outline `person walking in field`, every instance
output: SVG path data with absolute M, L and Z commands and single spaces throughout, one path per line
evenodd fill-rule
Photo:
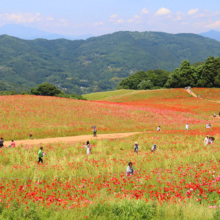
M 186 130 L 189 130 L 189 126 L 190 125 L 186 124 Z
M 158 125 L 157 131 L 161 131 L 160 125 L 159 127 Z
M 96 137 L 97 135 L 97 130 L 96 126 L 92 126 L 93 132 L 93 136 Z
M 140 147 L 138 143 L 139 142 L 135 142 L 134 147 L 134 153 L 137 153 L 138 155 L 138 150 Z
M 0 147 L 1 149 L 4 145 L 4 141 L 2 137 L 1 136 L 0 143 Z
M 132 162 L 130 162 L 129 161 L 128 166 L 126 170 L 126 175 L 129 176 L 133 175 L 134 173 L 133 167 L 132 166 Z
M 155 152 L 156 150 L 156 145 L 153 145 L 151 148 L 151 152 Z
M 15 147 L 15 143 L 13 139 L 10 146 L 12 147 Z
M 87 149 L 87 155 L 90 155 L 91 153 L 91 146 L 88 140 L 85 146 L 84 144 L 85 149 L 86 147 Z
M 209 141 L 209 137 L 207 135 L 204 141 L 204 144 L 205 146 L 208 145 Z
M 38 159 L 38 164 L 41 162 L 43 165 L 43 161 L 42 157 L 44 156 L 43 147 L 40 147 L 40 149 L 38 153 L 38 157 L 39 161 Z
M 214 113 L 213 117 L 216 117 L 216 113 Z
M 212 145 L 215 139 L 214 137 L 209 137 L 209 144 L 211 144 Z

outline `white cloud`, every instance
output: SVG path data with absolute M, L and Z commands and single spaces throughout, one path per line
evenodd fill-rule
M 48 17 L 47 20 L 49 21 L 53 21 L 55 19 L 52 17 Z
M 92 25 L 97 26 L 99 26 L 105 24 L 102 22 L 96 22 Z
M 118 21 L 117 19 L 117 23 L 124 23 L 124 20 L 123 19 L 119 19 Z
M 132 19 L 127 20 L 128 23 L 131 23 L 135 20 Z
M 159 9 L 156 13 L 156 15 L 167 15 L 171 13 L 171 11 L 170 10 L 165 8 L 163 8 Z
M 206 26 L 209 28 L 220 28 L 220 20 L 219 20 L 217 21 L 216 21 Z
M 196 9 L 192 9 L 188 11 L 188 15 L 192 15 L 196 14 L 199 10 L 197 7 Z
M 141 12 L 141 15 L 146 14 L 150 13 L 148 12 L 150 11 L 146 8 L 143 8 Z
M 38 22 L 42 20 L 42 17 L 40 17 L 40 13 L 33 14 L 31 13 L 13 13 L 15 14 L 3 13 L 5 14 L 0 14 L 0 18 L 4 20 L 4 21 L 8 21 L 16 23 L 29 23 Z
M 125 23 L 123 22 L 125 21 L 116 14 L 114 14 L 110 16 L 109 22 L 113 22 L 115 24 Z
M 115 19 L 119 16 L 117 14 L 113 14 L 112 16 L 111 14 L 109 21 L 115 21 Z
M 188 25 L 188 23 L 186 22 L 181 22 L 181 25 Z

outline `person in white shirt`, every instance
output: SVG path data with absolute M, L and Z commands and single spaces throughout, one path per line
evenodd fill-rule
M 151 148 L 151 152 L 155 152 L 156 148 L 156 145 L 153 145 Z
M 204 144 L 205 146 L 208 145 L 209 141 L 209 137 L 207 135 L 204 141 Z
M 91 146 L 88 140 L 86 145 L 83 146 L 86 148 L 87 148 L 87 155 L 90 155 L 91 153 Z
M 126 170 L 126 175 L 129 176 L 134 174 L 134 171 L 132 166 L 132 162 L 130 162 L 129 161 L 128 166 Z
M 190 125 L 186 124 L 186 130 L 189 130 L 189 126 Z
M 138 144 L 138 142 L 135 142 L 134 147 L 134 152 L 138 154 L 138 150 L 140 147 Z
M 160 125 L 159 127 L 158 125 L 157 131 L 161 131 Z

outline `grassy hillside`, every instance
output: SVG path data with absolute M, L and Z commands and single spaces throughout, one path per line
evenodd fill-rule
M 92 93 L 84 95 L 82 96 L 88 100 L 92 100 L 96 101 L 109 99 L 110 98 L 114 98 L 118 96 L 120 96 L 126 94 L 133 94 L 141 91 L 132 90 L 128 90 L 122 89 L 123 90 L 118 90 L 103 92 Z
M 175 111 L 196 113 L 197 114 L 211 116 L 215 112 L 219 112 L 220 106 L 220 102 L 212 102 L 211 104 L 209 100 L 202 99 L 198 99 L 194 98 L 187 93 L 184 89 L 162 89 L 158 90 L 126 90 L 122 90 L 122 94 L 118 94 L 113 92 L 106 92 L 99 94 L 100 93 L 89 94 L 85 96 L 94 101 L 97 97 L 99 101 L 103 96 L 103 101 L 108 102 L 119 103 L 122 105 L 131 106 L 148 107 L 157 109 L 162 110 L 168 110 Z M 196 94 L 200 94 L 202 98 L 214 100 L 218 100 L 219 96 L 218 89 L 214 89 L 194 88 L 193 90 Z
M 180 130 L 187 123 L 192 124 L 194 128 L 201 127 L 209 121 L 209 117 L 204 117 L 207 114 L 195 115 L 193 110 L 189 109 L 188 105 L 195 103 L 194 98 L 190 97 L 187 93 L 180 90 L 174 90 L 170 93 L 171 90 L 161 90 L 160 93 L 153 91 L 149 92 L 141 91 L 138 93 L 133 93 L 133 91 L 112 97 L 112 93 L 106 101 L 86 101 L 72 100 L 63 98 L 53 97 L 22 95 L 0 97 L 0 117 L 3 119 L 0 126 L 0 137 L 4 137 L 5 140 L 16 139 L 28 139 L 30 134 L 35 138 L 58 137 L 88 134 L 92 134 L 91 127 L 96 124 L 98 133 L 115 133 L 139 131 L 151 131 L 157 129 L 151 124 L 159 124 L 166 129 Z M 220 103 L 213 104 L 211 109 L 219 109 Z M 178 124 L 173 118 L 178 119 Z M 169 128 L 165 126 L 169 123 Z M 121 102 L 119 103 L 111 103 L 113 102 Z
M 91 134 L 91 125 L 97 125 L 98 134 L 103 133 L 138 131 L 142 133 L 123 139 L 90 140 L 91 148 L 91 154 L 87 155 L 84 144 L 88 139 L 83 142 L 67 143 L 50 143 L 42 141 L 41 145 L 26 144 L 0 148 L 0 165 L 1 171 L 0 192 L 0 219 L 37 219 L 48 220 L 77 219 L 81 220 L 86 219 L 98 220 L 139 219 L 159 220 L 163 219 L 188 220 L 219 220 L 220 214 L 219 210 L 220 202 L 219 198 L 220 168 L 219 164 L 220 150 L 220 119 L 208 116 L 204 116 L 211 110 L 220 108 L 220 103 L 191 97 L 184 89 L 165 89 L 167 90 L 136 91 L 128 90 L 91 94 L 87 96 L 91 99 L 105 99 L 101 101 L 82 101 L 53 97 L 20 95 L 4 97 L 0 96 L 0 136 L 7 140 L 29 138 L 29 134 L 33 133 L 33 138 L 51 137 L 86 134 Z M 40 145 L 44 148 L 43 164 L 37 164 Z M 126 175 L 126 169 L 129 162 L 133 162 L 134 175 Z M 204 139 L 206 135 L 216 138 L 213 144 L 204 145 Z M 137 140 L 140 146 L 138 153 L 134 153 L 134 144 Z M 206 123 L 212 123 L 212 129 L 205 129 Z M 157 145 L 155 153 L 150 150 L 153 145 Z M 189 130 L 185 130 L 185 123 L 189 123 Z M 212 91 L 204 89 L 204 93 L 211 94 Z M 161 126 L 161 131 L 156 131 L 157 125 Z
M 66 92 L 73 93 L 71 92 L 85 93 L 108 90 L 114 89 L 122 79 L 139 70 L 161 69 L 171 71 L 180 65 L 183 60 L 188 60 L 193 63 L 205 60 L 208 56 L 220 56 L 220 42 L 203 37 L 199 35 L 191 34 L 169 34 L 157 32 L 118 32 L 112 34 L 91 38 L 84 41 L 80 40 L 73 41 L 62 39 L 49 41 L 40 39 L 29 41 L 11 37 L 4 35 L 0 36 L 0 80 L 25 86 L 29 88 L 41 83 L 46 82 L 52 83 L 63 89 L 67 89 Z

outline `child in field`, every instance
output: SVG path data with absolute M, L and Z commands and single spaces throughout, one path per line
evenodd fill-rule
M 10 146 L 12 147 L 15 147 L 15 143 L 13 139 Z
M 138 144 L 138 142 L 135 142 L 134 147 L 134 152 L 138 154 L 138 150 L 140 147 Z
M 209 141 L 209 137 L 207 135 L 204 141 L 204 144 L 205 146 L 208 145 Z
M 189 126 L 190 125 L 186 124 L 186 130 L 189 130 Z
M 38 163 L 42 162 L 40 163 L 43 163 L 43 161 L 42 157 L 44 156 L 43 147 L 40 147 L 40 149 L 38 153 L 38 160 L 39 158 Z
M 133 175 L 134 171 L 132 166 L 132 162 L 130 162 L 129 161 L 128 166 L 126 170 L 126 175 L 128 176 Z
M 160 125 L 159 127 L 158 125 L 157 131 L 161 131 Z
M 209 144 L 211 144 L 212 146 L 214 139 L 213 137 L 209 137 Z
M 88 140 L 85 146 L 84 144 L 85 149 L 86 147 L 87 149 L 87 155 L 90 155 L 91 153 L 91 146 Z
M 153 145 L 151 149 L 151 152 L 155 152 L 156 148 L 156 145 Z
M 4 146 L 4 142 L 2 137 L 1 136 L 0 143 L 0 148 L 2 148 Z

